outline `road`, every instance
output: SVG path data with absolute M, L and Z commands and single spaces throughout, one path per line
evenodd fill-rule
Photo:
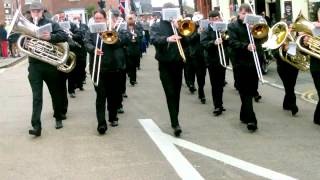
M 32 104 L 32 96 L 27 77 L 27 69 L 28 63 L 24 61 L 13 67 L 0 70 L 0 172 L 2 180 L 23 179 L 69 179 L 152 180 L 170 180 L 181 179 L 185 173 L 189 173 L 189 179 L 200 179 L 219 180 L 224 179 L 243 180 L 268 179 L 272 174 L 281 175 L 290 179 L 320 179 L 320 140 L 320 127 L 312 123 L 315 104 L 298 97 L 297 103 L 300 111 L 296 117 L 292 117 L 290 112 L 282 110 L 283 90 L 269 85 L 272 82 L 281 85 L 273 64 L 265 77 L 270 83 L 261 85 L 259 90 L 262 95 L 262 101 L 254 104 L 259 127 L 257 133 L 249 133 L 244 125 L 239 122 L 240 99 L 238 93 L 233 87 L 232 72 L 228 70 L 226 78 L 228 82 L 225 88 L 224 99 L 224 105 L 227 110 L 222 116 L 214 117 L 208 77 L 205 91 L 207 98 L 207 104 L 201 104 L 196 95 L 191 95 L 184 85 L 181 94 L 180 121 L 183 132 L 180 140 L 173 138 L 169 122 L 169 116 L 162 87 L 160 81 L 157 68 L 157 63 L 154 59 L 154 49 L 149 47 L 149 53 L 142 58 L 142 70 L 138 71 L 138 85 L 134 87 L 128 85 L 127 90 L 128 97 L 124 103 L 125 113 L 120 115 L 119 127 L 109 129 L 104 137 L 97 134 L 96 128 L 97 124 L 95 116 L 95 92 L 88 78 L 84 92 L 76 91 L 77 98 L 69 100 L 68 118 L 64 123 L 64 128 L 56 131 L 52 114 L 51 101 L 46 86 L 44 86 L 44 104 L 42 114 L 43 130 L 41 138 L 34 138 L 28 134 L 30 123 Z M 296 91 L 303 93 L 314 89 L 310 75 L 306 73 L 300 73 Z

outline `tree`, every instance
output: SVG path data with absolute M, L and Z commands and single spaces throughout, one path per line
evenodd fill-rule
M 86 11 L 88 15 L 89 18 L 93 16 L 94 11 L 96 7 L 93 5 L 89 5 L 86 9 Z

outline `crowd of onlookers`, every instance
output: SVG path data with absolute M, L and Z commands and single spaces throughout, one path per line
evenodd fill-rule
M 16 57 L 20 57 L 20 55 L 17 47 L 17 43 L 16 43 L 18 39 L 19 35 L 18 33 L 14 33 L 7 37 L 7 31 L 5 28 L 5 23 L 0 23 L 0 58 Z

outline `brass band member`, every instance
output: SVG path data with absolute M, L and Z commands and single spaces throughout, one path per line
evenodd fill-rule
M 102 48 L 103 49 L 95 48 L 97 33 L 87 33 L 85 39 L 85 46 L 87 50 L 90 54 L 90 71 L 92 75 L 93 70 L 93 62 L 95 50 L 98 56 L 102 56 L 101 59 L 101 66 L 99 82 L 98 86 L 95 86 L 96 95 L 96 112 L 98 123 L 97 131 L 101 134 L 104 134 L 107 130 L 107 125 L 105 117 L 106 105 L 106 101 L 108 111 L 109 121 L 112 127 L 118 126 L 117 108 L 120 102 L 119 101 L 120 83 L 121 78 L 120 69 L 124 66 L 125 60 L 124 48 L 122 47 L 127 44 L 129 40 L 127 32 L 121 29 L 118 33 L 119 40 L 113 44 L 109 44 L 103 43 Z M 94 19 L 96 23 L 106 22 L 106 12 L 100 9 L 94 12 Z M 98 41 L 98 45 L 103 40 L 100 35 Z M 96 67 L 100 65 L 96 64 Z M 95 71 L 97 72 L 98 67 Z
M 201 34 L 201 43 L 207 53 L 206 62 L 208 66 L 209 76 L 210 74 L 210 80 L 212 88 L 212 96 L 214 104 L 214 110 L 213 112 L 215 116 L 217 116 L 221 115 L 223 111 L 225 111 L 224 107 L 223 106 L 223 91 L 225 80 L 226 69 L 225 67 L 221 65 L 220 60 L 221 57 L 219 56 L 218 47 L 219 44 L 223 44 L 224 48 L 224 52 L 226 56 L 225 59 L 228 59 L 227 46 L 228 41 L 225 40 L 217 37 L 215 32 L 209 25 L 208 30 L 202 33 Z M 215 22 L 219 22 L 222 20 L 221 19 L 219 11 L 214 10 L 216 11 L 211 11 L 209 14 L 209 20 L 214 23 Z
M 230 46 L 233 50 L 235 55 L 234 60 L 237 67 L 237 79 L 238 87 L 242 104 L 241 105 L 240 118 L 241 122 L 246 123 L 248 130 L 253 131 L 257 130 L 257 120 L 253 109 L 253 105 L 252 100 L 256 93 L 258 85 L 258 78 L 253 57 L 251 52 L 257 47 L 253 44 L 250 44 L 247 30 L 246 25 L 242 22 L 247 14 L 252 14 L 251 9 L 249 4 L 242 4 L 239 9 L 237 20 L 233 23 L 229 24 L 228 28 L 229 36 L 229 40 Z
M 140 46 L 142 42 L 142 33 L 138 28 L 137 29 L 135 15 L 134 17 L 131 13 L 126 17 L 127 21 L 127 30 L 130 34 L 130 40 L 126 49 L 126 53 L 127 57 L 126 60 L 127 70 L 129 78 L 130 83 L 133 87 L 137 82 L 137 68 L 139 65 L 141 51 L 140 50 Z
M 174 131 L 175 136 L 179 137 L 182 131 L 178 120 L 179 108 L 180 94 L 182 82 L 182 73 L 184 64 L 179 52 L 177 45 L 177 41 L 183 38 L 179 35 L 175 35 L 172 27 L 171 22 L 162 19 L 158 22 L 154 23 L 151 28 L 150 35 L 151 42 L 155 47 L 156 50 L 155 59 L 158 60 L 159 65 L 160 79 L 166 96 L 167 104 L 170 116 L 171 121 L 171 125 Z M 162 8 L 172 8 L 175 6 L 170 3 L 166 3 Z M 175 27 L 173 28 L 178 28 L 175 22 Z
M 29 130 L 30 135 L 40 136 L 42 127 L 40 117 L 41 119 L 41 115 L 43 100 L 43 80 L 47 85 L 52 99 L 52 103 L 54 112 L 54 117 L 56 120 L 56 129 L 59 129 L 63 127 L 62 120 L 66 119 L 66 103 L 64 99 L 66 94 L 66 87 L 64 78 L 63 73 L 58 71 L 57 68 L 49 64 L 33 58 L 29 56 L 29 67 L 28 69 L 29 73 L 28 78 L 32 89 L 33 99 L 33 106 L 32 119 L 31 121 L 33 129 Z M 52 23 L 52 33 L 46 32 L 41 35 L 40 39 L 47 41 L 51 43 L 56 43 L 63 42 L 67 41 L 67 34 L 60 28 L 58 24 L 43 16 L 43 11 L 44 9 L 41 3 L 33 2 L 30 6 L 30 11 L 32 19 L 31 22 L 38 26 L 42 26 L 49 23 Z
M 76 58 L 78 61 L 78 56 L 82 54 L 86 51 L 85 50 L 83 46 L 80 45 L 83 44 L 84 33 L 83 35 L 78 28 L 74 23 L 70 22 L 70 29 L 66 30 L 68 29 L 65 30 L 68 35 L 68 42 L 70 51 L 74 52 L 76 54 Z M 66 75 L 68 80 L 68 92 L 71 98 L 75 98 L 76 97 L 75 90 L 78 87 L 82 87 L 78 83 L 82 84 L 82 82 L 79 82 L 79 78 L 78 73 L 79 69 L 78 68 L 78 63 L 73 70 L 69 73 Z M 69 20 L 67 20 L 64 12 L 60 12 L 58 15 L 58 22 L 65 22 Z
M 285 94 L 283 102 L 283 109 L 285 110 L 289 110 L 291 111 L 292 115 L 296 115 L 298 111 L 298 107 L 296 103 L 295 87 L 299 71 L 299 70 L 288 63 L 282 60 L 281 60 L 278 49 L 277 49 L 273 51 L 274 58 L 277 60 L 277 71 L 281 80 L 283 83 L 285 91 Z M 288 44 L 283 44 L 283 48 L 285 54 L 288 49 Z M 291 31 L 291 24 L 289 27 L 289 31 Z

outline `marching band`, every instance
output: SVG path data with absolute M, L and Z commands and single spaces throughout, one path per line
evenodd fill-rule
M 96 105 L 97 130 L 99 134 L 105 134 L 108 128 L 106 117 L 106 108 L 108 112 L 108 120 L 111 126 L 115 127 L 119 125 L 118 113 L 124 113 L 123 104 L 123 99 L 126 95 L 126 80 L 128 74 L 129 82 L 134 87 L 137 83 L 137 72 L 140 68 L 140 60 L 149 42 L 155 47 L 155 58 L 158 62 L 159 75 L 165 95 L 174 136 L 180 137 L 182 130 L 179 120 L 180 95 L 184 71 L 187 86 L 192 93 L 197 90 L 194 85 L 196 76 L 198 87 L 198 97 L 202 105 L 206 103 L 204 88 L 207 68 L 209 73 L 213 104 L 213 115 L 219 116 L 226 111 L 223 105 L 223 95 L 227 66 L 231 60 L 235 81 L 235 86 L 239 93 L 241 102 L 240 121 L 246 124 L 249 131 L 254 133 L 258 128 L 258 122 L 253 107 L 253 98 L 257 101 L 261 98 L 257 90 L 259 81 L 264 82 L 260 66 L 262 47 L 272 50 L 273 55 L 277 62 L 277 71 L 284 85 L 285 93 L 282 109 L 291 111 L 295 116 L 298 112 L 294 90 L 299 70 L 310 70 L 318 93 L 320 93 L 320 73 L 319 36 L 313 32 L 313 28 L 320 28 L 319 23 L 308 22 L 301 14 L 293 24 L 278 23 L 269 29 L 268 25 L 263 17 L 253 14 L 252 7 L 248 4 L 242 4 L 239 8 L 238 15 L 229 22 L 225 21 L 218 10 L 209 12 L 209 18 L 205 19 L 199 12 L 195 12 L 192 17 L 181 17 L 180 9 L 169 3 L 165 4 L 162 11 L 162 18 L 149 23 L 145 19 L 139 20 L 134 12 L 129 13 L 126 17 L 119 17 L 119 11 L 98 9 L 94 12 L 92 21 L 88 26 L 82 22 L 80 16 L 74 16 L 71 23 L 62 11 L 51 19 L 47 18 L 44 14 L 45 9 L 41 3 L 33 1 L 27 14 L 22 14 L 19 9 L 16 13 L 11 25 L 12 31 L 23 34 L 18 40 L 18 48 L 29 56 L 28 77 L 33 96 L 33 104 L 30 135 L 41 136 L 41 115 L 43 99 L 43 81 L 47 84 L 52 100 L 56 129 L 63 128 L 62 120 L 67 119 L 68 103 L 67 91 L 72 99 L 76 97 L 75 89 L 84 90 L 83 85 L 86 78 L 86 57 L 89 53 L 89 70 L 96 94 Z M 314 115 L 314 123 L 320 126 L 320 104 L 318 103 Z M 320 11 L 318 17 L 320 21 Z

